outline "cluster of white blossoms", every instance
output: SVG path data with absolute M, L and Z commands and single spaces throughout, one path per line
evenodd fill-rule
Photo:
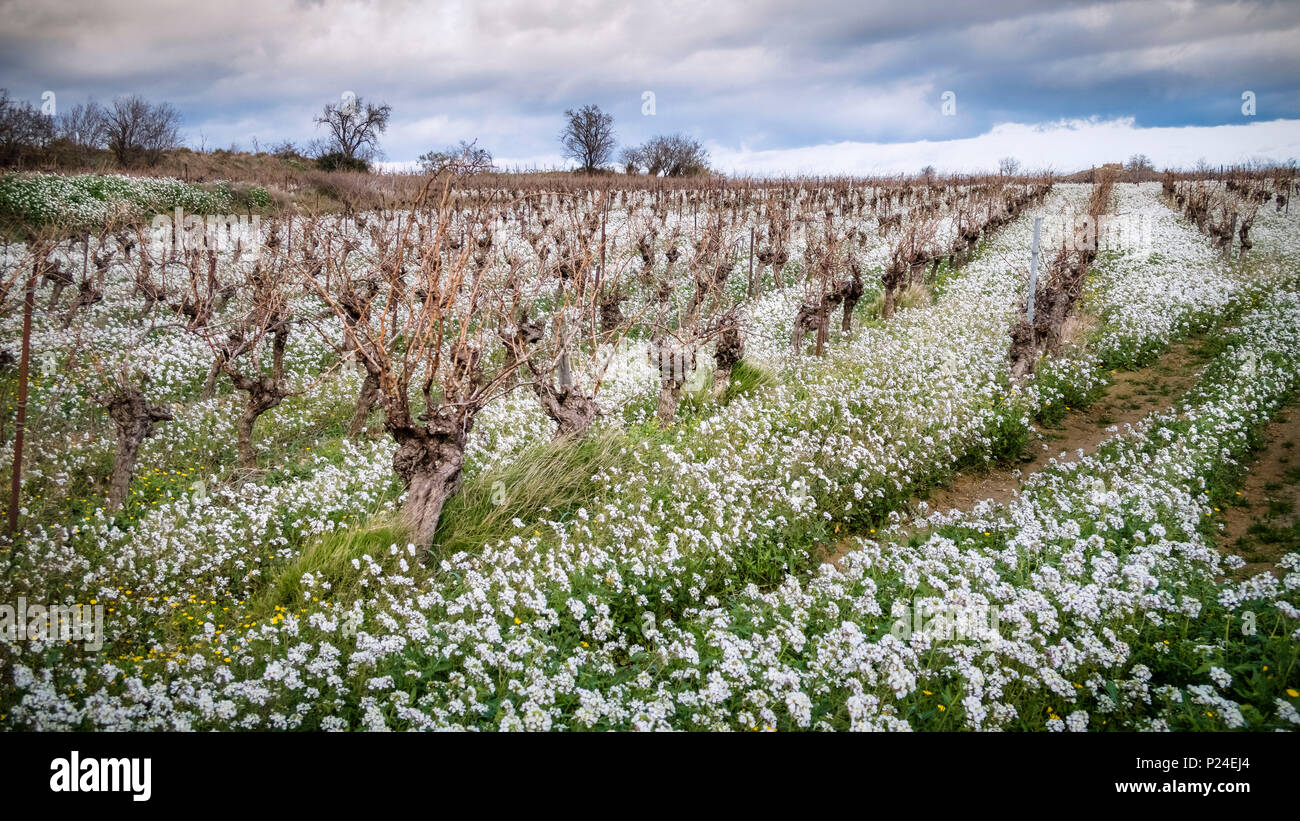
M 1142 363 L 1166 348 L 1172 340 L 1222 313 L 1237 297 L 1243 282 L 1211 247 L 1210 240 L 1160 201 L 1160 185 L 1153 183 L 1116 187 L 1116 212 L 1141 223 L 1145 233 L 1132 251 L 1117 253 L 1102 250 L 1107 275 L 1095 281 L 1091 295 L 1109 332 L 1097 342 L 1097 352 L 1103 359 L 1124 364 Z
M 1229 583 L 1207 527 L 1206 479 L 1240 463 L 1255 431 L 1300 384 L 1300 298 L 1281 286 L 1262 296 L 1158 200 L 1159 186 L 1117 186 L 1117 206 L 1150 217 L 1155 248 L 1111 248 L 1098 263 L 1086 304 L 1100 320 L 1094 335 L 1019 390 L 1006 381 L 1007 333 L 1025 296 L 1033 215 L 1071 213 L 1087 201 L 1089 186 L 1058 185 L 1047 200 L 998 232 L 928 303 L 834 341 L 823 358 L 789 355 L 795 291 L 770 293 L 746 306 L 746 348 L 774 374 L 773 385 L 706 409 L 670 431 L 625 441 L 626 459 L 594 475 L 595 494 L 575 508 L 518 519 L 495 541 L 449 555 L 393 544 L 352 555 L 347 574 L 321 572 L 320 550 L 348 550 L 348 532 L 397 505 L 389 440 L 338 441 L 321 432 L 345 417 L 360 380 L 349 367 L 315 383 L 328 348 L 305 334 L 287 356 L 294 379 L 313 388 L 268 416 L 270 437 L 334 445 L 271 480 L 220 484 L 150 506 L 130 528 L 93 513 L 77 526 L 32 530 L 15 565 L 15 578 L 70 602 L 107 602 L 108 651 L 96 657 L 29 642 L 3 646 L 13 670 L 0 726 L 36 729 L 685 729 L 752 730 L 1059 729 L 1294 726 L 1294 698 L 1281 691 L 1261 705 L 1243 703 L 1226 673 L 1237 647 L 1217 626 L 1248 611 L 1286 641 L 1299 641 L 1300 555 L 1283 559 L 1280 575 Z M 1011 503 L 907 519 L 907 505 L 919 490 L 1027 440 L 1045 404 L 1096 388 L 1111 360 L 1146 358 L 1235 305 L 1243 309 L 1227 344 L 1179 406 L 1109 440 L 1095 454 L 1037 473 Z M 484 410 L 467 453 L 466 476 L 490 475 L 553 431 L 524 390 Z M 220 458 L 230 438 L 231 397 L 190 402 L 141 459 Z M 616 349 L 599 397 L 610 429 L 645 419 L 658 382 L 641 342 Z M 157 397 L 192 395 L 210 367 L 208 351 L 166 331 L 147 363 Z M 898 606 L 997 610 L 997 627 L 953 636 L 922 627 L 901 638 L 892 630 Z M 38 388 L 38 398 L 89 428 L 95 418 L 73 369 Z M 87 440 L 83 455 L 52 452 L 39 463 L 52 476 L 86 471 L 102 446 Z M 107 305 L 91 307 L 104 320 L 92 345 L 107 352 L 131 324 Z M 69 336 L 50 322 L 33 335 L 36 355 L 67 350 Z M 1157 660 L 1195 656 L 1210 672 L 1189 679 Z M 1295 260 L 1294 235 L 1269 228 L 1277 253 Z M 821 559 L 852 531 L 851 549 L 834 564 Z M 114 287 L 129 305 L 130 281 L 119 277 Z M 580 381 L 599 367 L 596 361 L 577 364 Z M 286 573 L 299 595 L 278 597 Z M 1179 630 L 1191 618 L 1216 630 Z
M 232 213 L 236 206 L 229 183 L 220 180 L 202 187 L 175 179 L 92 174 L 71 176 L 59 174 L 31 174 L 13 172 L 0 175 L 0 212 L 38 222 L 59 222 L 75 225 L 91 225 L 126 216 L 140 216 L 179 208 L 188 214 Z M 269 195 L 261 189 L 258 194 L 269 202 Z

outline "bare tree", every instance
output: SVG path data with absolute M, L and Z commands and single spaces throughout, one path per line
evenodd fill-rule
M 1135 153 L 1125 163 L 1124 168 L 1134 175 L 1135 181 L 1142 182 L 1148 172 L 1154 173 L 1154 167 L 1148 156 L 1143 153 Z
M 714 357 L 715 363 L 713 390 L 714 397 L 719 400 L 723 399 L 728 389 L 734 368 L 744 357 L 744 341 L 737 312 L 733 310 L 723 317 L 716 340 Z
M 163 152 L 179 145 L 180 115 L 169 103 L 152 104 L 138 95 L 116 97 L 102 115 L 104 140 L 121 167 L 129 167 L 141 163 L 153 165 L 160 160 Z
M 792 335 L 792 348 L 796 356 L 800 355 L 803 336 L 810 331 L 815 333 L 817 355 L 823 355 L 826 341 L 829 337 L 830 318 L 837 306 L 844 305 L 840 331 L 847 333 L 851 330 L 852 312 L 865 291 L 860 265 L 845 247 L 847 238 L 836 235 L 828 224 L 824 244 L 819 244 L 811 249 L 810 277 L 807 282 L 805 296 L 796 314 Z
M 6 89 L 0 89 L 0 165 L 9 165 L 19 163 L 25 155 L 44 146 L 53 135 L 50 118 L 43 114 L 29 102 L 10 98 Z
M 1019 160 L 1013 157 L 1008 156 L 999 159 L 999 175 L 1005 177 L 1015 176 L 1020 168 L 1020 164 Z
M 640 164 L 645 166 L 651 176 L 680 177 L 704 173 L 708 170 L 709 155 L 699 141 L 680 134 L 670 135 L 653 137 L 635 150 L 640 159 Z
M 624 167 L 625 173 L 630 175 L 640 173 L 641 168 L 646 164 L 643 156 L 639 147 L 633 147 L 629 146 L 621 150 L 619 154 L 619 163 Z
M 889 259 L 884 267 L 881 278 L 884 294 L 881 318 L 888 319 L 893 316 L 898 297 L 907 286 L 919 279 L 918 274 L 938 253 L 932 248 L 937 229 L 937 222 L 932 215 L 918 214 L 909 218 L 900 230 L 891 247 Z
M 86 152 L 102 147 L 105 141 L 105 111 L 97 102 L 90 101 L 85 103 L 79 103 L 59 114 L 56 123 L 56 135 L 70 144 Z
M 565 110 L 566 124 L 559 136 L 565 157 L 578 161 L 584 171 L 591 173 L 607 164 L 612 157 L 615 144 L 612 115 L 605 113 L 596 105 L 588 105 L 576 110 Z
M 783 202 L 775 202 L 769 201 L 766 206 L 768 224 L 766 230 L 766 238 L 768 245 L 759 249 L 757 259 L 761 265 L 771 265 L 773 284 L 779 290 L 784 288 L 784 266 L 789 262 L 788 244 L 792 227 L 792 222 Z
M 581 349 L 583 305 L 569 305 L 556 312 L 550 323 L 553 332 L 548 336 L 546 330 L 547 323 L 540 320 L 529 320 L 526 313 L 522 313 L 514 327 L 501 333 L 511 359 L 524 362 L 530 375 L 529 384 L 544 411 L 556 424 L 555 439 L 580 438 L 587 433 L 599 413 L 595 395 L 601 373 L 596 374 L 595 386 L 581 386 L 575 383 L 572 371 L 572 356 Z
M 63 319 L 63 328 L 69 328 L 81 310 L 103 301 L 108 273 L 117 251 L 105 242 L 116 226 L 116 218 L 110 218 L 101 226 L 98 236 L 98 248 L 90 254 L 88 231 L 83 246 L 82 276 L 76 283 L 76 294 Z M 73 284 L 72 272 L 59 269 L 46 276 L 55 286 L 47 309 L 52 310 L 56 307 L 64 286 Z M 126 234 L 124 229 L 119 232 L 117 250 L 121 250 L 129 261 L 134 242 L 127 243 L 120 238 Z M 94 277 L 90 273 L 89 266 L 92 260 L 95 268 Z M 141 263 L 147 266 L 149 260 L 145 259 Z
M 805 296 L 799 307 L 794 321 L 791 340 L 793 352 L 796 356 L 800 355 L 803 337 L 810 331 L 816 333 L 816 353 L 822 356 L 828 333 L 830 315 L 844 299 L 844 292 L 833 281 L 837 252 L 835 238 L 828 236 L 824 245 L 817 245 L 809 248 L 810 260 L 809 272 L 810 278 L 807 282 Z
M 386 131 L 391 115 L 391 106 L 385 103 L 375 104 L 366 102 L 359 96 L 334 104 L 326 104 L 314 123 L 327 129 L 326 151 L 336 152 L 348 160 L 368 161 L 378 153 L 378 140 L 380 135 Z
M 468 142 L 461 140 L 457 146 L 452 146 L 439 151 L 431 151 L 421 155 L 418 159 L 425 174 L 435 174 L 449 170 L 459 174 L 470 174 L 494 171 L 493 158 L 490 152 L 483 148 L 477 146 L 477 141 Z

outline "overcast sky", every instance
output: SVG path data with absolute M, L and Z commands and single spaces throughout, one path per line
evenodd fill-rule
M 191 146 L 264 148 L 285 138 L 304 143 L 317 136 L 312 115 L 347 91 L 393 105 L 392 123 L 381 144 L 387 159 L 397 164 L 461 139 L 476 139 L 505 165 L 550 166 L 562 164 L 557 138 L 565 109 L 593 102 L 613 114 L 620 146 L 660 133 L 682 132 L 703 140 L 719 170 L 746 173 L 857 173 L 915 171 L 927 163 L 951 171 L 992 168 L 1000 156 L 1015 155 L 1026 165 L 1068 171 L 1145 152 L 1160 166 L 1239 162 L 1250 158 L 1300 158 L 1300 2 L 1064 2 L 891 0 L 887 2 L 711 2 L 623 3 L 598 0 L 441 2 L 298 0 L 221 0 L 214 2 L 0 0 L 0 86 L 39 105 L 43 91 L 54 91 L 59 107 L 131 92 L 170 102 L 182 113 L 184 138 Z M 1243 113 L 1243 93 L 1253 91 L 1255 114 Z M 653 115 L 644 114 L 646 92 L 653 92 Z

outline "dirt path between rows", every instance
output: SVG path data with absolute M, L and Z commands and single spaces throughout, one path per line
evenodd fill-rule
M 1110 428 L 1133 425 L 1151 413 L 1168 409 L 1193 385 L 1205 360 L 1190 344 L 1181 343 L 1173 346 L 1152 365 L 1137 370 L 1112 372 L 1112 381 L 1099 399 L 1086 409 L 1071 410 L 1058 427 L 1038 426 L 1038 437 L 1027 456 L 1019 463 L 961 472 L 943 485 L 918 495 L 910 506 L 914 512 L 918 502 L 925 501 L 931 511 L 968 510 L 985 499 L 1001 505 L 1011 501 L 1028 477 L 1047 466 L 1053 457 L 1061 461 L 1072 461 L 1095 450 L 1116 433 Z M 853 545 L 847 538 L 838 544 L 827 560 L 836 563 Z
M 1244 482 L 1233 504 L 1223 510 L 1219 546 L 1222 552 L 1240 555 L 1247 565 L 1234 573 L 1234 577 L 1245 578 L 1265 572 L 1277 573 L 1277 561 L 1286 553 L 1300 550 L 1300 451 L 1300 404 L 1294 404 L 1279 413 L 1265 429 L 1266 445 L 1246 467 Z
M 1010 501 L 1029 475 L 1043 469 L 1053 457 L 1061 461 L 1073 461 L 1079 457 L 1078 450 L 1089 454 L 1115 434 L 1108 428 L 1135 424 L 1151 413 L 1170 408 L 1194 382 L 1202 360 L 1186 344 L 1174 346 L 1152 365 L 1135 371 L 1113 372 L 1112 383 L 1100 398 L 1086 409 L 1070 411 L 1058 427 L 1038 426 L 1039 437 L 1026 458 L 1019 463 L 960 473 L 947 483 L 920 497 L 927 501 L 931 510 L 968 509 L 986 499 L 1001 504 Z

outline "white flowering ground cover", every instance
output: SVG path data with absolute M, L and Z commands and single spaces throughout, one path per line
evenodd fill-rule
M 317 379 L 328 358 L 319 340 L 297 337 L 287 359 L 303 394 L 267 415 L 263 437 L 288 455 L 284 464 L 250 482 L 215 467 L 231 462 L 233 396 L 195 399 L 211 358 L 184 334 L 163 334 L 147 353 L 151 396 L 184 401 L 177 416 L 145 449 L 132 503 L 116 518 L 63 492 L 108 456 L 83 372 L 67 366 L 74 343 L 108 355 L 131 330 L 131 282 L 123 278 L 93 311 L 100 331 L 88 340 L 38 320 L 33 356 L 57 361 L 34 388 L 40 412 L 85 436 L 39 446 L 23 503 L 41 514 L 7 558 L 9 591 L 45 601 L 106 604 L 109 641 L 101 653 L 37 642 L 1 643 L 0 727 L 39 729 L 939 729 L 1277 728 L 1294 723 L 1297 559 L 1286 560 L 1283 575 L 1229 584 L 1206 532 L 1204 490 L 1222 487 L 1263 423 L 1294 392 L 1300 358 L 1293 244 L 1281 225 L 1270 270 L 1226 265 L 1158 199 L 1159 186 L 1117 186 L 1115 206 L 1153 221 L 1152 247 L 1113 247 L 1100 258 L 1087 297 L 1098 326 L 1022 391 L 1006 383 L 1007 332 L 1024 292 L 1032 211 L 1007 227 L 928 304 L 834 342 L 825 358 L 792 357 L 787 336 L 796 298 L 776 293 L 749 307 L 747 342 L 771 383 L 720 404 L 690 406 L 666 432 L 648 423 L 657 380 L 640 347 L 623 351 L 600 399 L 610 413 L 590 440 L 562 457 L 591 468 L 568 504 L 540 511 L 511 496 L 513 471 L 530 458 L 555 458 L 548 422 L 522 392 L 489 407 L 474 431 L 462 494 L 446 509 L 452 531 L 492 506 L 498 481 L 506 501 L 490 527 L 436 545 L 430 557 L 399 541 L 391 513 L 399 498 L 387 439 L 351 441 L 339 435 L 359 381 L 349 368 Z M 891 527 L 916 492 L 961 467 L 1019 454 L 1035 423 L 1095 395 L 1108 369 L 1151 359 L 1178 337 L 1229 317 L 1236 329 L 1184 405 L 1074 465 L 1047 471 L 1005 510 L 977 510 L 932 520 L 931 534 L 900 543 Z M 1001 607 L 1001 632 L 963 642 L 892 634 L 898 612 L 926 600 Z M 1059 186 L 1037 214 L 1065 213 L 1087 200 L 1087 186 Z M 1237 639 L 1223 628 L 1249 609 L 1258 619 L 1260 639 Z M 826 550 L 852 533 L 859 541 L 837 566 L 821 563 Z M 0 329 L 13 340 L 16 318 L 4 316 Z
M 264 189 L 255 187 L 247 190 L 222 182 L 201 186 L 169 178 L 144 178 L 121 175 L 86 175 L 34 174 L 11 172 L 0 175 L 0 216 L 33 223 L 61 222 L 66 224 L 91 226 L 109 220 L 171 211 L 178 207 L 188 214 L 236 213 L 246 207 L 259 208 L 270 204 L 270 194 Z
M 880 582 L 914 579 L 913 590 L 949 604 L 1001 604 L 1001 630 L 988 653 L 931 641 L 922 632 L 911 635 L 911 650 L 936 651 L 927 658 L 933 707 L 951 706 L 952 720 L 973 728 L 1043 725 L 1052 730 L 1293 728 L 1299 723 L 1293 672 L 1300 635 L 1300 554 L 1282 560 L 1280 578 L 1265 573 L 1236 583 L 1218 581 L 1226 571 L 1244 564 L 1238 556 L 1223 557 L 1214 549 L 1215 514 L 1231 495 L 1232 480 L 1270 413 L 1297 394 L 1300 299 L 1292 290 L 1262 298 L 1180 404 L 1107 441 L 1096 453 L 1034 473 L 1011 504 L 928 515 L 919 523 L 930 532 L 903 544 L 864 543 L 862 552 L 850 555 L 848 575 L 863 574 Z

